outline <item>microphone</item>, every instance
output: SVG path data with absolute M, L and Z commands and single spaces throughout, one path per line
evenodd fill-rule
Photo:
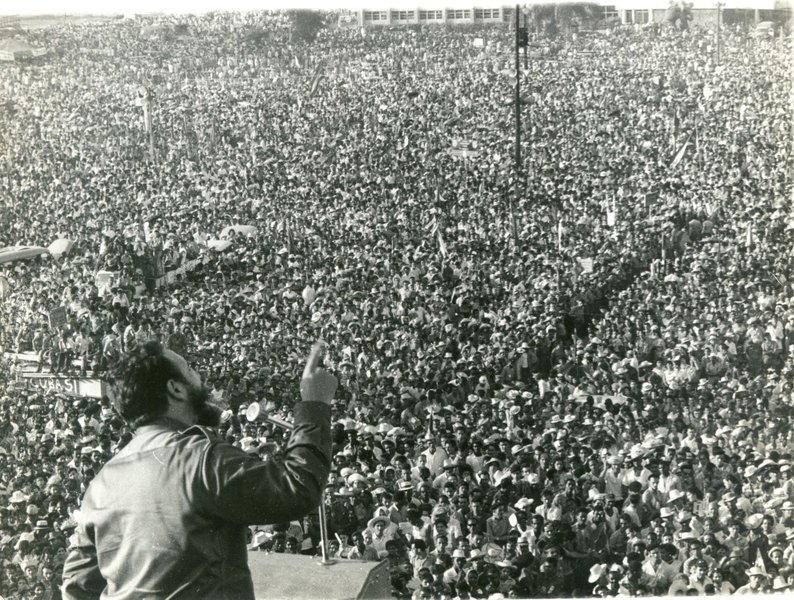
M 269 414 L 266 406 L 258 402 L 254 402 L 249 405 L 245 412 L 246 418 L 249 422 L 267 422 L 290 431 L 294 430 L 294 425 L 278 417 L 273 416 Z

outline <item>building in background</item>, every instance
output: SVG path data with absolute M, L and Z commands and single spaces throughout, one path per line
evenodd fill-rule
M 782 24 L 791 18 L 792 0 L 719 0 L 719 9 L 717 0 L 690 0 L 692 20 L 694 24 L 716 24 L 717 13 L 720 9 L 722 24 L 728 25 L 739 24 L 757 24 L 764 21 L 774 21 Z M 651 22 L 659 23 L 665 21 L 670 4 L 669 0 L 613 0 L 613 4 L 622 24 L 645 24 Z
M 362 8 L 352 14 L 358 25 L 369 28 L 383 26 L 420 25 L 496 24 L 503 23 L 507 25 L 513 23 L 515 4 L 493 3 L 488 5 L 487 1 L 469 6 L 458 3 L 428 4 L 413 8 Z M 593 0 L 594 14 L 597 20 L 604 24 L 635 24 L 660 23 L 665 21 L 671 2 L 667 0 Z M 771 21 L 782 24 L 790 20 L 792 12 L 792 0 L 720 0 L 721 22 L 726 25 L 737 24 L 757 24 L 764 21 Z M 717 0 L 692 0 L 691 17 L 693 23 L 715 23 L 718 9 Z M 522 7 L 540 3 L 519 3 Z

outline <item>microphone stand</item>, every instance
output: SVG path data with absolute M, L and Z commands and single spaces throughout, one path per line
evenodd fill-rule
M 322 491 L 323 496 L 319 505 L 318 512 L 320 524 L 321 548 L 321 559 L 318 563 L 325 566 L 335 565 L 337 561 L 328 556 L 328 543 L 327 520 L 325 509 L 325 505 L 324 490 Z M 294 425 L 286 421 L 268 414 L 264 414 L 264 416 L 260 415 L 259 419 L 263 420 L 276 426 L 289 431 L 294 431 Z

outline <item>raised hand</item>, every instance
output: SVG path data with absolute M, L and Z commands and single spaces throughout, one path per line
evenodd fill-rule
M 338 381 L 334 376 L 324 369 L 319 367 L 319 363 L 325 351 L 325 344 L 321 341 L 316 341 L 312 347 L 304 369 L 300 384 L 300 393 L 303 401 L 310 401 L 323 402 L 327 404 L 331 403 L 338 385 Z

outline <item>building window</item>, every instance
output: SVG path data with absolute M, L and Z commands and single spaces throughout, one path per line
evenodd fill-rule
M 420 21 L 431 21 L 436 20 L 440 21 L 443 20 L 443 16 L 442 11 L 438 10 L 420 10 L 419 17 Z
M 462 20 L 471 18 L 471 10 L 458 10 L 447 10 L 447 19 L 452 20 Z
M 608 6 L 603 6 L 603 20 L 607 21 L 619 20 L 619 15 L 614 5 Z
M 365 22 L 370 21 L 370 22 L 381 21 L 387 21 L 387 13 L 384 11 L 364 11 L 363 16 Z
M 645 24 L 649 22 L 649 10 L 634 10 L 634 18 L 633 22 L 640 25 Z
M 400 10 L 396 11 L 392 11 L 392 20 L 407 21 L 413 20 L 415 15 L 414 11 L 407 11 Z
M 500 9 L 495 8 L 493 9 L 475 9 L 474 15 L 476 20 L 496 20 L 500 19 Z

